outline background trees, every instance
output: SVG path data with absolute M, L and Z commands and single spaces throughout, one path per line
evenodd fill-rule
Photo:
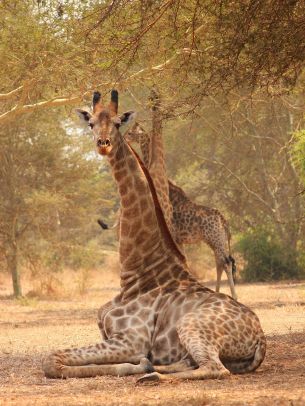
M 12 275 L 15 296 L 21 295 L 21 289 L 18 269 L 20 265 L 49 268 L 51 270 L 59 270 L 64 264 L 72 266 L 78 259 L 74 252 L 84 250 L 92 238 L 100 233 L 96 220 L 103 208 L 111 208 L 112 204 L 103 194 L 107 191 L 107 177 L 103 172 L 102 164 L 88 157 L 91 151 L 80 136 L 67 135 L 63 121 L 59 120 L 60 115 L 50 113 L 46 116 L 37 114 L 25 117 L 6 130 L 0 132 L 0 190 L 0 243 L 6 259 L 8 268 Z M 102 256 L 98 251 L 92 253 L 91 265 L 100 263 Z
M 66 266 L 92 266 L 102 260 L 98 256 L 98 243 L 111 248 L 115 243 L 115 234 L 101 232 L 95 222 L 100 215 L 111 220 L 117 204 L 115 189 L 103 161 L 97 161 L 90 144 L 72 119 L 72 105 L 89 104 L 92 90 L 99 88 L 105 96 L 113 86 L 120 89 L 122 96 L 122 108 L 133 105 L 146 128 L 150 126 L 148 96 L 152 86 L 156 85 L 161 93 L 169 175 L 197 201 L 220 208 L 229 218 L 241 251 L 248 262 L 259 255 L 256 248 L 249 254 L 249 247 L 256 246 L 252 238 L 260 240 L 281 253 L 281 264 L 286 263 L 291 272 L 270 271 L 270 257 L 265 277 L 262 272 L 256 278 L 281 278 L 285 275 L 299 278 L 303 270 L 304 210 L 304 168 L 304 105 L 305 5 L 303 1 L 255 0 L 216 1 L 206 0 L 182 2 L 178 0 L 143 1 L 47 0 L 3 1 L 0 5 L 0 74 L 3 79 L 0 89 L 0 261 L 6 264 L 13 276 L 15 295 L 22 294 L 18 278 L 18 265 L 25 263 L 45 269 Z M 261 266 L 257 261 L 254 270 Z
M 302 97 L 296 96 L 275 97 L 271 98 L 264 94 L 258 93 L 247 99 L 237 94 L 224 104 L 214 99 L 207 100 L 196 122 L 186 124 L 178 147 L 182 155 L 180 163 L 188 160 L 189 166 L 187 170 L 174 160 L 170 166 L 180 184 L 194 196 L 208 206 L 212 200 L 217 207 L 222 207 L 231 219 L 231 225 L 236 233 L 242 233 L 241 238 L 253 245 L 249 236 L 261 234 L 262 239 L 271 240 L 278 245 L 278 250 L 283 252 L 281 262 L 286 261 L 287 265 L 286 273 L 292 276 L 299 276 L 300 254 L 303 248 L 304 222 L 303 224 L 304 199 L 300 192 L 303 188 L 298 168 L 294 162 L 292 151 L 295 141 L 294 134 L 296 129 L 304 126 L 303 115 L 304 110 Z M 249 247 L 245 247 L 245 243 L 238 246 L 244 254 Z M 260 279 L 271 277 L 260 271 Z M 276 279 L 282 277 L 274 271 L 272 277 Z M 177 132 L 176 137 L 175 150 L 177 147 Z

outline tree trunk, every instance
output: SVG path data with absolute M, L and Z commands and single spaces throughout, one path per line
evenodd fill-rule
M 13 286 L 14 295 L 15 299 L 22 296 L 22 292 L 20 280 L 20 276 L 18 268 L 18 252 L 17 243 L 15 242 L 11 244 L 7 258 L 8 268 L 9 272 L 11 273 Z

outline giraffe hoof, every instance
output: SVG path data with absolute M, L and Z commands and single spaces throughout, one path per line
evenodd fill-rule
M 140 366 L 143 367 L 144 372 L 146 372 L 148 374 L 154 372 L 154 368 L 151 362 L 146 358 L 142 358 L 140 361 Z
M 147 374 L 137 380 L 137 384 L 148 384 L 157 383 L 161 381 L 161 377 L 159 373 L 155 372 L 149 374 Z

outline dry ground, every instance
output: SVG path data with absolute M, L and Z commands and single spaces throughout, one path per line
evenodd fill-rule
M 118 290 L 118 278 L 113 274 L 102 273 L 91 275 L 89 291 L 86 295 L 52 300 L 24 299 L 20 301 L 14 301 L 7 296 L 9 287 L 8 281 L 2 277 L 0 281 L 0 405 L 178 405 L 305 405 L 305 283 L 292 283 L 241 285 L 237 287 L 240 301 L 250 306 L 257 312 L 268 338 L 268 349 L 265 363 L 254 373 L 242 376 L 232 376 L 223 380 L 192 381 L 145 387 L 135 386 L 136 377 L 119 378 L 111 377 L 100 377 L 88 379 L 50 380 L 44 378 L 41 368 L 41 360 L 49 350 L 75 345 L 79 346 L 97 342 L 100 338 L 95 320 L 97 308 L 116 294 Z M 229 292 L 225 285 L 221 290 Z

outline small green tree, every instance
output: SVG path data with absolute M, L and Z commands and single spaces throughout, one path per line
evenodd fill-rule
M 259 281 L 281 280 L 291 278 L 297 279 L 305 276 L 303 271 L 299 265 L 296 257 L 296 253 L 288 246 L 284 246 L 279 240 L 273 232 L 264 228 L 257 228 L 257 229 L 249 231 L 243 235 L 236 246 L 237 250 L 241 252 L 246 262 L 246 264 L 242 274 L 243 279 L 248 282 Z

